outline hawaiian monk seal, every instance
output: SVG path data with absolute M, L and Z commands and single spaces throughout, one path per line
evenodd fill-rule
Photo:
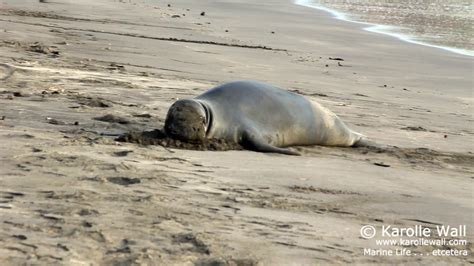
M 262 152 L 272 152 L 293 155 L 299 154 L 283 147 L 299 145 L 353 146 L 367 142 L 362 135 L 351 130 L 332 112 L 316 102 L 299 95 L 262 82 L 250 81 L 234 81 L 217 86 L 198 96 L 193 99 L 185 99 L 177 101 L 169 108 L 165 123 L 165 132 L 173 138 L 194 142 L 213 138 L 236 142 L 249 149 Z

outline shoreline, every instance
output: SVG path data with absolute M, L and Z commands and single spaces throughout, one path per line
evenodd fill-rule
M 422 41 L 416 40 L 416 36 L 412 36 L 395 32 L 392 30 L 398 28 L 398 26 L 392 25 L 388 25 L 378 24 L 354 20 L 349 19 L 345 13 L 320 5 L 311 2 L 311 0 L 294 0 L 294 4 L 316 9 L 324 11 L 329 13 L 336 19 L 353 23 L 361 25 L 364 25 L 362 29 L 366 31 L 377 33 L 393 37 L 404 42 L 410 43 L 432 48 L 435 48 L 470 57 L 474 57 L 474 51 L 470 50 L 452 47 L 438 45 L 432 44 Z
M 4 6 L 0 7 L 0 61 L 15 69 L 13 75 L 0 83 L 0 259 L 6 265 L 30 264 L 105 265 L 184 265 L 393 264 L 425 263 L 466 264 L 474 262 L 470 256 L 364 256 L 364 249 L 380 248 L 374 240 L 361 236 L 362 227 L 369 224 L 378 230 L 386 225 L 408 228 L 444 225 L 472 227 L 472 177 L 474 173 L 473 136 L 471 60 L 465 56 L 402 42 L 382 35 L 360 30 L 359 26 L 333 19 L 324 12 L 294 4 L 292 0 L 269 0 L 263 1 L 175 0 L 170 6 L 161 2 L 94 0 L 75 1 L 59 0 L 43 3 L 12 0 L 0 0 Z M 121 133 L 162 129 L 168 109 L 177 99 L 192 98 L 221 83 L 239 79 L 254 79 L 270 83 L 316 101 L 338 115 L 348 127 L 380 143 L 397 147 L 386 151 L 368 149 L 313 146 L 291 147 L 303 156 L 289 156 L 240 150 L 218 151 L 200 151 L 116 141 Z M 411 246 L 406 248 L 418 254 L 451 248 L 473 252 L 474 233 L 468 229 L 466 238 L 470 244 L 457 246 Z M 0 77 L 6 76 L 9 68 L 0 67 Z

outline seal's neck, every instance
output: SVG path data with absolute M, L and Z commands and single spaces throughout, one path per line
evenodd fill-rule
M 213 120 L 213 115 L 211 109 L 206 103 L 199 101 L 198 101 L 201 105 L 205 111 L 206 117 L 205 121 L 206 127 L 205 125 L 206 131 L 206 136 L 208 135 L 212 126 Z

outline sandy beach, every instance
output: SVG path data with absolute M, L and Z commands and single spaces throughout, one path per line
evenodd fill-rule
M 126 0 L 50 0 L 41 2 L 29 0 L 0 0 L 0 80 L 0 129 L 0 265 L 292 265 L 363 264 L 371 263 L 460 265 L 473 263 L 473 206 L 474 150 L 472 57 L 404 42 L 391 37 L 362 30 L 361 26 L 334 19 L 328 13 L 296 5 L 290 0 L 245 1 L 189 0 L 164 1 Z M 294 147 L 302 156 L 259 153 L 245 150 L 201 151 L 117 141 L 117 136 L 132 131 L 162 129 L 168 108 L 176 99 L 191 98 L 220 83 L 243 79 L 264 81 L 316 100 L 342 118 L 353 129 L 392 149 L 314 147 Z M 467 235 L 449 238 L 468 240 L 466 245 L 411 245 L 403 247 L 417 254 L 431 254 L 435 250 L 465 250 L 469 254 L 456 256 L 416 255 L 370 256 L 363 249 L 401 249 L 397 246 L 378 246 L 375 240 L 382 237 L 363 238 L 360 227 L 370 225 L 380 231 L 383 226 L 408 227 L 467 226 Z

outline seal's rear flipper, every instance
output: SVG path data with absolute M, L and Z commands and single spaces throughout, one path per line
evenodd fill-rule
M 246 132 L 243 136 L 243 141 L 242 145 L 248 149 L 260 152 L 277 153 L 288 155 L 291 155 L 300 156 L 300 154 L 291 150 L 277 147 L 271 145 L 265 142 L 263 138 L 256 134 L 254 134 Z

